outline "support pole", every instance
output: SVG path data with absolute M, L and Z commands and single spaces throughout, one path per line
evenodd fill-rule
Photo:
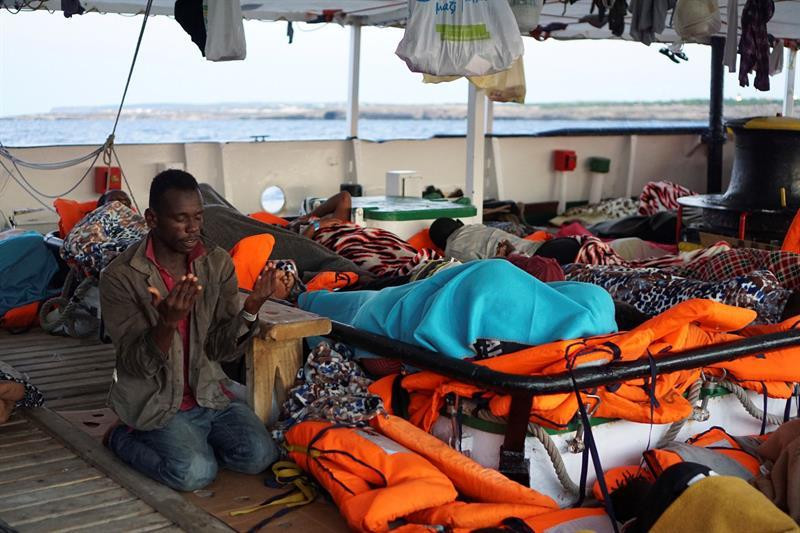
M 706 194 L 722 193 L 722 174 L 723 146 L 726 140 L 723 122 L 723 100 L 724 78 L 724 67 L 723 63 L 725 43 L 725 38 L 716 36 L 711 39 L 712 54 L 711 61 L 711 75 L 709 121 L 709 128 L 704 140 L 708 146 L 707 167 L 707 179 Z
M 348 138 L 358 138 L 359 96 L 360 70 L 361 26 L 357 23 L 351 26 L 351 32 L 349 62 L 349 78 L 348 95 L 346 117 L 347 124 Z
M 490 135 L 493 133 L 494 111 L 494 101 L 487 98 L 486 101 L 486 123 L 485 130 L 486 134 Z
M 477 88 L 469 82 L 468 105 L 467 138 L 467 150 L 465 192 L 470 195 L 471 200 L 477 211 L 477 218 L 476 223 L 482 223 L 482 210 L 484 195 L 485 156 L 485 120 L 486 116 L 485 91 Z
M 792 117 L 794 113 L 794 94 L 796 78 L 797 54 L 797 49 L 787 49 L 786 73 L 784 99 L 783 106 L 783 116 L 788 117 Z

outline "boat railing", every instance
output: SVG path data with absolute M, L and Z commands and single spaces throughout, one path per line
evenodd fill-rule
M 650 377 L 656 373 L 667 373 L 698 368 L 781 349 L 800 346 L 800 330 L 796 329 L 686 350 L 660 354 L 657 358 L 649 358 L 576 368 L 570 371 L 549 375 L 520 375 L 501 372 L 464 360 L 448 356 L 407 343 L 332 321 L 331 336 L 354 346 L 388 358 L 397 359 L 410 366 L 429 371 L 488 390 L 511 396 L 511 404 L 503 444 L 500 451 L 500 471 L 509 477 L 527 485 L 529 481 L 529 470 L 524 455 L 524 448 L 531 408 L 534 396 L 572 392 L 610 385 L 633 379 Z

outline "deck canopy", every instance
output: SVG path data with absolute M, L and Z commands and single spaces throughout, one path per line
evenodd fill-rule
M 367 26 L 404 26 L 409 3 L 405 0 L 240 0 L 245 19 L 297 21 L 313 23 L 332 22 L 348 25 L 357 24 Z M 547 0 L 541 15 L 540 24 L 546 26 L 552 23 L 568 24 L 566 29 L 552 32 L 549 37 L 559 39 L 603 39 L 614 38 L 606 25 L 599 29 L 580 19 L 590 14 L 591 0 L 578 0 L 571 4 L 558 1 Z M 768 24 L 768 31 L 777 38 L 790 39 L 800 39 L 800 0 L 775 0 L 775 15 Z M 143 13 L 147 0 L 81 0 L 81 4 L 89 11 L 129 14 Z M 152 14 L 173 15 L 174 0 L 153 0 Z M 725 36 L 728 0 L 718 0 L 723 23 L 719 36 Z M 674 42 L 677 34 L 669 28 L 657 38 L 662 42 Z M 61 10 L 61 0 L 46 0 L 41 7 L 53 10 Z M 0 0 L 0 6 L 4 3 L 13 7 L 15 0 Z M 738 0 L 740 15 L 746 0 Z M 622 38 L 630 39 L 627 28 Z M 630 13 L 626 20 L 630 24 Z

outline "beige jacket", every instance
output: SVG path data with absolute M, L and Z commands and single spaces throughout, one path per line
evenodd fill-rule
M 101 308 L 106 329 L 116 348 L 116 368 L 109 398 L 110 405 L 124 423 L 139 430 L 151 430 L 165 426 L 181 406 L 183 390 L 183 350 L 180 336 L 176 331 L 168 354 L 162 353 L 152 340 L 152 331 L 158 319 L 158 313 L 151 303 L 152 297 L 147 291 L 148 286 L 157 287 L 163 296 L 167 294 L 166 287 L 155 265 L 145 257 L 147 239 L 143 239 L 116 258 L 102 273 L 100 280 Z M 194 260 L 192 267 L 203 288 L 190 315 L 189 381 L 197 402 L 202 407 L 224 409 L 230 401 L 219 386 L 228 380 L 218 362 L 235 360 L 244 354 L 249 339 L 257 329 L 257 322 L 249 323 L 242 317 L 236 274 L 230 257 L 224 250 L 209 242 L 204 242 L 207 253 Z

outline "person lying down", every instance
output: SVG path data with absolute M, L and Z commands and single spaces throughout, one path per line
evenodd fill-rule
M 473 346 L 479 339 L 497 339 L 523 345 L 536 345 L 562 339 L 570 339 L 616 332 L 615 306 L 609 294 L 601 288 L 590 284 L 575 282 L 543 283 L 505 260 L 491 259 L 454 266 L 441 271 L 432 277 L 404 285 L 373 291 L 330 292 L 320 291 L 301 293 L 296 301 L 300 308 L 367 331 L 419 346 L 445 355 L 463 359 L 476 356 Z M 272 296 L 279 298 L 287 296 L 289 290 L 281 290 Z

